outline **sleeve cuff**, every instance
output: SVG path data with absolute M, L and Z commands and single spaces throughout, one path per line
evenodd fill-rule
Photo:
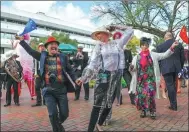
M 173 53 L 174 52 L 174 48 L 170 47 L 170 49 Z

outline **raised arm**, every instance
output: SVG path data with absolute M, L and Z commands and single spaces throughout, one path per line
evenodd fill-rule
M 23 39 L 21 42 L 20 40 L 20 45 L 25 49 L 27 53 L 37 60 L 40 61 L 40 59 L 41 53 L 37 51 L 32 49 Z
M 117 40 L 118 42 L 119 47 L 122 49 L 123 49 L 124 45 L 127 45 L 129 41 L 132 37 L 134 33 L 134 31 L 131 27 L 123 26 L 115 26 L 116 30 L 117 29 L 123 30 L 123 36 L 121 38 Z
M 166 52 L 162 53 L 151 52 L 151 54 L 153 54 L 154 58 L 155 56 L 158 61 L 161 60 L 165 59 L 172 55 L 174 53 L 174 49 L 177 45 L 178 47 L 178 42 L 174 42 L 172 45 Z

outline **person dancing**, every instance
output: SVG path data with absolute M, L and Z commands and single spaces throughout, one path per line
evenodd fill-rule
M 142 50 L 140 53 L 133 58 L 132 65 L 131 64 L 130 69 L 132 72 L 132 79 L 129 93 L 131 93 L 131 92 L 136 94 L 136 105 L 137 109 L 142 111 L 140 117 L 142 118 L 146 117 L 147 110 L 148 111 L 150 111 L 150 117 L 153 119 L 157 118 L 156 117 L 156 113 L 155 115 L 156 109 L 155 96 L 156 94 L 158 99 L 159 97 L 160 75 L 159 65 L 158 61 L 166 58 L 170 56 L 174 53 L 174 48 L 179 44 L 175 41 L 170 48 L 164 53 L 160 53 L 150 52 L 149 50 L 149 46 L 151 42 L 151 39 L 144 37 L 142 37 L 140 41 L 140 46 Z
M 101 28 L 94 32 L 91 35 L 94 40 L 98 40 L 98 45 L 97 43 L 90 59 L 89 64 L 84 70 L 82 74 L 81 78 L 78 79 L 77 84 L 80 85 L 83 83 L 88 83 L 91 78 L 96 70 L 99 68 L 98 74 L 94 91 L 94 104 L 92 109 L 91 116 L 88 128 L 88 131 L 90 132 L 94 131 L 95 125 L 96 125 L 97 130 L 102 131 L 101 127 L 103 124 L 112 107 L 112 103 L 114 102 L 116 96 L 117 90 L 117 85 L 120 84 L 120 78 L 122 77 L 123 71 L 125 65 L 124 60 L 124 53 L 123 48 L 125 44 L 129 41 L 133 34 L 133 29 L 129 27 L 123 26 L 107 26 L 109 27 L 104 28 L 106 27 Z M 121 39 L 109 41 L 109 38 L 113 35 L 108 31 L 112 31 L 114 30 L 117 29 L 126 30 L 125 34 L 121 37 Z M 103 108 L 102 114 L 101 114 L 99 118 L 99 113 L 101 108 Z M 104 99 L 105 103 L 102 103 Z M 99 119 L 98 123 L 97 124 L 98 117 Z

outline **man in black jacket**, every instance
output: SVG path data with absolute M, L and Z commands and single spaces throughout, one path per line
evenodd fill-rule
M 13 79 L 8 73 L 7 75 L 7 79 L 6 77 L 7 81 L 6 94 L 6 104 L 3 106 L 6 107 L 11 105 L 11 88 L 13 85 L 14 93 L 14 101 L 15 105 L 19 106 L 20 105 L 19 102 L 18 86 L 18 82 Z M 20 75 L 21 76 L 23 69 L 19 61 L 16 60 L 17 57 L 20 57 L 13 51 L 12 55 L 10 56 L 13 56 L 9 59 L 14 59 L 16 62 L 19 68 L 19 71 L 18 71 Z M 5 61 L 5 66 L 7 62 L 8 61 Z
M 41 90 L 42 86 L 41 81 L 42 83 L 42 79 L 40 75 L 39 66 L 39 60 L 38 62 L 35 58 L 34 61 L 34 72 L 35 76 L 34 74 L 35 78 L 35 84 L 36 98 L 37 96 L 36 100 L 36 104 L 32 105 L 32 107 L 39 106 L 43 105 L 42 104 Z M 43 43 L 40 43 L 38 46 L 38 50 L 41 54 L 42 51 L 45 51 L 45 47 Z M 43 103 L 45 106 L 45 101 L 43 98 Z
M 44 51 L 40 53 L 40 52 L 33 50 L 23 39 L 23 37 L 16 37 L 20 40 L 20 45 L 33 57 L 39 61 L 40 61 L 40 74 L 42 78 L 44 85 L 42 90 L 42 94 L 45 100 L 46 105 L 48 110 L 49 116 L 50 121 L 52 126 L 53 132 L 60 132 L 65 131 L 63 126 L 62 125 L 63 122 L 68 118 L 69 112 L 67 94 L 68 90 L 69 91 L 70 87 L 65 87 L 68 85 L 64 84 L 71 80 L 72 83 L 76 81 L 76 78 L 74 73 L 71 67 L 68 62 L 66 55 L 62 53 L 59 54 L 58 51 L 59 42 L 52 36 L 50 36 L 44 45 L 48 52 Z M 59 109 L 58 111 L 57 109 L 57 105 Z M 72 80 L 69 79 L 71 78 Z
M 185 49 L 183 47 L 180 43 L 175 49 L 174 54 L 169 57 L 168 58 L 161 61 L 160 62 L 160 69 L 166 83 L 167 88 L 168 92 L 169 102 L 170 100 L 170 105 L 169 109 L 176 111 L 177 111 L 177 107 L 176 86 L 176 78 L 178 74 L 181 70 L 184 64 L 184 54 L 183 50 Z M 174 41 L 173 34 L 170 32 L 166 32 L 166 33 L 164 37 L 165 42 L 157 47 L 157 51 L 158 53 L 162 53 L 166 51 L 170 48 L 172 44 L 175 40 Z
M 77 51 L 76 55 L 73 60 L 74 64 L 74 67 L 76 74 L 78 78 L 82 76 L 81 75 L 84 69 L 87 65 L 88 61 L 89 57 L 88 59 L 88 54 L 87 52 L 83 52 L 83 48 L 82 46 L 78 46 L 78 53 Z M 83 84 L 84 89 L 85 93 L 85 95 L 84 99 L 87 100 L 89 99 L 89 83 L 85 83 L 87 84 Z M 77 86 L 75 93 L 75 99 L 73 100 L 79 100 L 81 88 L 81 86 Z
M 124 50 L 125 60 L 125 68 L 123 73 L 123 77 L 126 82 L 128 88 L 128 92 L 130 89 L 130 85 L 132 76 L 131 75 L 129 71 L 129 67 L 132 61 L 132 54 L 130 50 L 126 49 Z M 129 93 L 131 104 L 134 105 L 135 105 L 134 98 L 135 100 L 135 95 L 136 94 L 132 93 L 130 95 Z

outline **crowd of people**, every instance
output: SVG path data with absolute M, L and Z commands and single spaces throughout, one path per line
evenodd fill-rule
M 143 36 L 140 40 L 140 46 L 141 50 L 137 55 L 133 57 L 131 51 L 125 48 L 135 32 L 131 27 L 119 25 L 111 25 L 98 29 L 92 33 L 91 37 L 98 42 L 93 50 L 92 54 L 89 58 L 87 52 L 83 52 L 83 47 L 79 46 L 76 54 L 72 57 L 67 56 L 58 50 L 59 43 L 53 36 L 49 36 L 46 42 L 38 45 L 37 51 L 30 47 L 30 37 L 28 33 L 23 36 L 15 36 L 16 39 L 13 44 L 14 50 L 6 54 L 5 60 L 3 64 L 6 65 L 7 60 L 14 59 L 19 66 L 20 77 L 23 72 L 23 79 L 27 84 L 32 100 L 35 95 L 36 97 L 36 103 L 31 105 L 33 107 L 46 105 L 49 115 L 49 119 L 52 126 L 53 132 L 60 132 L 65 131 L 62 123 L 69 117 L 69 112 L 67 92 L 75 92 L 75 101 L 79 100 L 82 86 L 85 92 L 84 100 L 89 100 L 89 83 L 95 76 L 94 101 L 89 122 L 88 131 L 94 131 L 95 127 L 98 131 L 102 131 L 101 126 L 107 121 L 111 120 L 112 110 L 112 105 L 117 98 L 117 106 L 121 105 L 123 101 L 121 81 L 122 77 L 123 77 L 127 84 L 131 105 L 135 105 L 138 110 L 141 111 L 140 117 L 144 119 L 149 111 L 151 119 L 156 119 L 156 105 L 155 98 L 162 98 L 166 99 L 166 91 L 168 91 L 168 96 L 170 103 L 169 109 L 177 112 L 177 93 L 180 93 L 181 81 L 184 80 L 186 86 L 188 86 L 189 67 L 188 64 L 188 51 L 184 50 L 183 45 L 176 41 L 175 40 L 173 34 L 167 31 L 164 38 L 165 42 L 157 46 L 156 50 L 150 51 L 151 39 Z M 6 103 L 4 106 L 6 107 L 11 105 L 11 86 L 13 86 L 14 92 L 14 101 L 17 106 L 20 105 L 19 100 L 18 87 L 20 83 L 16 81 L 9 75 L 2 82 L 7 81 L 6 90 Z

